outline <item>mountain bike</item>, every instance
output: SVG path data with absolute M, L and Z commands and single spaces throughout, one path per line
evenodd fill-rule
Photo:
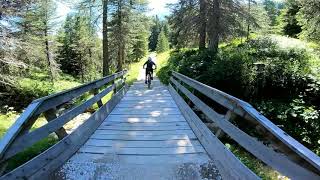
M 152 88 L 151 87 L 151 80 L 152 82 L 151 77 L 151 72 L 149 71 L 147 75 L 147 79 L 148 89 Z
M 148 89 L 152 88 L 151 87 L 151 81 L 153 80 L 152 75 L 150 70 L 147 75 L 147 77 L 146 82 L 147 80 Z M 153 70 L 157 70 L 155 69 L 157 68 L 153 69 Z M 146 69 L 145 67 L 144 69 Z

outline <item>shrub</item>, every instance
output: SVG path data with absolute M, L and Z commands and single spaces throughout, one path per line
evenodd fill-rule
M 284 47 L 278 42 L 271 38 L 260 37 L 241 44 L 231 44 L 224 46 L 215 57 L 210 52 L 204 51 L 191 50 L 173 51 L 167 65 L 159 71 L 158 76 L 164 83 L 168 83 L 170 71 L 176 71 L 211 86 L 252 103 L 277 125 L 283 125 L 283 129 L 305 145 L 319 154 L 320 138 L 315 135 L 319 134 L 320 124 L 320 119 L 319 115 L 320 109 L 320 80 L 318 75 L 313 72 L 311 65 L 312 58 L 314 58 L 308 49 L 299 47 Z

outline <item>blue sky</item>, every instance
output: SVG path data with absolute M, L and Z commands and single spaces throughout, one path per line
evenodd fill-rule
M 165 6 L 169 3 L 175 3 L 179 0 L 149 0 L 149 5 L 150 11 L 146 13 L 148 14 L 146 15 L 152 16 L 157 15 L 161 17 L 163 17 L 170 14 L 170 10 Z M 66 15 L 70 12 L 71 9 L 65 4 L 61 2 L 57 1 L 58 6 L 57 9 L 58 16 L 62 18 L 67 16 Z
M 163 17 L 170 14 L 170 10 L 165 6 L 169 3 L 175 3 L 179 1 L 177 0 L 149 0 L 149 5 L 150 11 L 146 13 L 151 16 L 157 15 L 161 17 Z M 57 0 L 58 6 L 58 15 L 62 17 L 66 16 L 70 10 L 70 8 L 64 4 L 58 1 Z M 273 1 L 279 2 L 283 2 L 283 0 L 275 0 Z M 260 1 L 262 0 L 257 0 Z

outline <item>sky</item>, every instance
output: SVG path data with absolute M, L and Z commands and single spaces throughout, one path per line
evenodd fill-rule
M 153 16 L 158 15 L 162 20 L 165 16 L 170 15 L 170 11 L 168 7 L 167 9 L 167 4 L 171 3 L 175 3 L 179 1 L 177 0 L 149 0 L 149 9 L 150 9 L 147 13 L 148 16 Z M 64 20 L 67 15 L 71 10 L 67 5 L 57 0 L 58 7 L 57 10 L 58 16 L 62 19 L 60 20 Z M 283 0 L 273 0 L 276 2 L 283 2 Z M 263 0 L 259 0 L 257 1 L 261 1 Z
M 163 17 L 170 14 L 170 10 L 165 6 L 169 3 L 175 3 L 179 1 L 177 0 L 149 0 L 149 4 L 150 12 L 147 13 L 147 15 L 154 16 L 154 15 L 158 15 L 159 17 Z
M 169 3 L 175 3 L 179 0 L 149 0 L 149 6 L 150 10 L 147 13 L 147 15 L 152 16 L 157 15 L 162 18 L 170 14 L 170 10 L 165 6 Z M 65 4 L 61 2 L 57 1 L 57 6 L 58 4 L 57 10 L 58 16 L 62 18 L 64 17 L 65 18 L 70 11 L 71 9 Z

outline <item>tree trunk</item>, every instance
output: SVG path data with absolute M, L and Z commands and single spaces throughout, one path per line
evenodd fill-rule
M 250 21 L 248 18 L 247 23 L 248 26 L 247 27 L 247 41 L 249 39 L 250 33 Z M 248 12 L 250 16 L 251 10 L 251 0 L 248 0 Z
M 212 52 L 217 53 L 218 51 L 219 38 L 220 30 L 220 0 L 213 0 L 211 13 L 210 11 L 209 16 L 209 23 L 208 27 L 209 27 L 208 33 L 209 41 L 209 45 L 208 47 Z
M 123 67 L 124 53 L 124 44 L 123 31 L 122 12 L 122 2 L 123 4 L 122 0 L 118 0 L 118 20 L 119 34 L 120 40 L 118 46 L 118 64 L 117 69 L 119 72 L 122 71 Z
M 52 84 L 53 82 L 54 84 L 54 74 L 53 70 L 54 71 L 52 66 L 53 66 L 51 62 L 50 53 L 49 43 L 48 36 L 48 20 L 49 22 L 48 15 L 48 10 L 47 8 L 49 7 L 44 7 L 46 8 L 45 11 L 45 19 L 43 23 L 44 23 L 44 28 L 45 44 L 45 49 L 46 57 L 48 64 L 49 72 Z M 46 4 L 48 4 L 47 2 L 46 0 Z
M 109 61 L 108 44 L 108 18 L 108 0 L 103 0 L 103 76 L 106 76 L 110 74 L 109 67 Z
M 52 84 L 53 82 L 54 84 L 54 74 L 51 61 L 50 58 L 50 54 L 49 43 L 47 33 L 47 28 L 45 31 L 45 50 L 46 48 L 45 52 L 46 50 L 45 54 L 46 52 L 46 57 L 48 64 L 49 71 Z
M 200 19 L 199 36 L 199 50 L 204 49 L 206 48 L 206 44 L 207 22 L 207 0 L 200 0 Z

